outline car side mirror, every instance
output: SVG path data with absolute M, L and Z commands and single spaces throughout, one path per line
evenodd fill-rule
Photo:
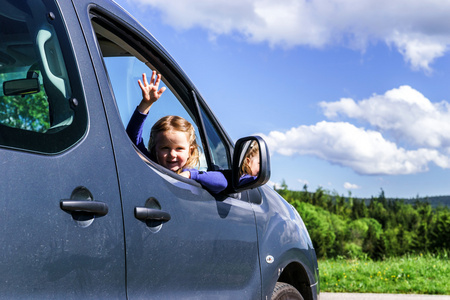
M 233 188 L 236 193 L 244 190 L 255 188 L 264 185 L 270 178 L 270 158 L 267 146 L 264 140 L 258 136 L 251 136 L 249 137 L 241 138 L 236 142 L 233 159 L 232 179 L 233 183 Z
M 38 78 L 26 78 L 28 79 L 24 79 L 12 80 L 3 82 L 3 93 L 5 96 L 20 95 L 24 95 L 28 94 L 37 93 L 40 91 L 40 86 Z

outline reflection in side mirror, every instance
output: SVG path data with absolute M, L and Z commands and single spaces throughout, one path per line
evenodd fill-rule
M 233 160 L 233 188 L 236 193 L 244 190 L 258 187 L 266 183 L 270 177 L 270 158 L 266 143 L 260 136 L 251 136 L 245 138 L 239 139 L 236 143 Z
M 40 91 L 40 87 L 38 78 L 31 78 L 27 79 L 21 79 L 17 80 L 5 81 L 3 84 L 3 93 L 5 96 L 20 95 L 24 95 L 28 94 L 37 93 Z

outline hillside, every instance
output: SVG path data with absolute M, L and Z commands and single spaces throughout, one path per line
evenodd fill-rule
M 316 250 L 318 257 L 352 257 L 379 259 L 399 256 L 409 253 L 431 253 L 448 252 L 450 248 L 450 196 L 445 196 L 408 199 L 394 199 L 386 197 L 383 190 L 378 196 L 367 199 L 361 199 L 341 196 L 319 188 L 314 192 L 309 192 L 306 188 L 302 191 L 290 191 L 285 184 L 277 192 L 296 208 L 307 227 Z
M 417 200 L 430 203 L 433 208 L 438 207 L 439 205 L 443 206 L 450 207 L 450 195 L 448 196 L 439 196 L 427 197 L 411 199 L 406 199 L 405 202 L 407 203 L 414 204 Z

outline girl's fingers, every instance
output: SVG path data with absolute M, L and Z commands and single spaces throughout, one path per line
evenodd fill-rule
M 152 85 L 155 81 L 156 75 L 156 71 L 152 71 L 152 74 L 150 82 Z
M 150 85 L 158 86 L 160 84 L 161 78 L 161 74 L 156 74 L 156 71 L 152 71 L 152 74 L 150 80 Z M 143 79 L 143 83 L 146 88 L 149 84 L 147 80 L 146 72 L 142 74 Z
M 161 95 L 163 95 L 161 94 L 165 91 L 166 87 L 162 87 L 158 92 L 159 97 Z
M 161 74 L 156 74 L 156 71 L 152 71 L 152 75 L 149 83 L 147 80 L 146 72 L 142 74 L 142 81 L 138 80 L 139 87 L 140 87 L 143 93 L 143 97 L 145 98 L 149 97 L 151 98 L 150 94 L 152 94 L 158 98 L 155 99 L 159 98 L 166 89 L 166 87 L 162 87 L 162 88 L 158 90 L 158 87 L 160 83 L 162 78 Z
M 141 81 L 142 80 L 138 80 L 138 83 L 142 91 L 143 89 L 144 91 L 144 86 Z
M 146 74 L 147 73 L 143 73 L 142 78 L 143 76 L 143 81 L 145 88 L 148 84 Z
M 161 79 L 161 74 L 158 74 L 155 81 L 155 86 L 158 87 L 160 83 Z

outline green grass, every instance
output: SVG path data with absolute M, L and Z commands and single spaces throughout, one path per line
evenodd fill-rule
M 450 295 L 450 263 L 448 253 L 438 255 L 428 254 L 410 255 L 394 258 L 388 258 L 382 261 L 378 261 L 355 259 L 333 259 L 319 260 L 320 280 L 320 290 L 323 292 L 349 292 L 372 293 L 391 293 L 414 294 L 433 294 Z

